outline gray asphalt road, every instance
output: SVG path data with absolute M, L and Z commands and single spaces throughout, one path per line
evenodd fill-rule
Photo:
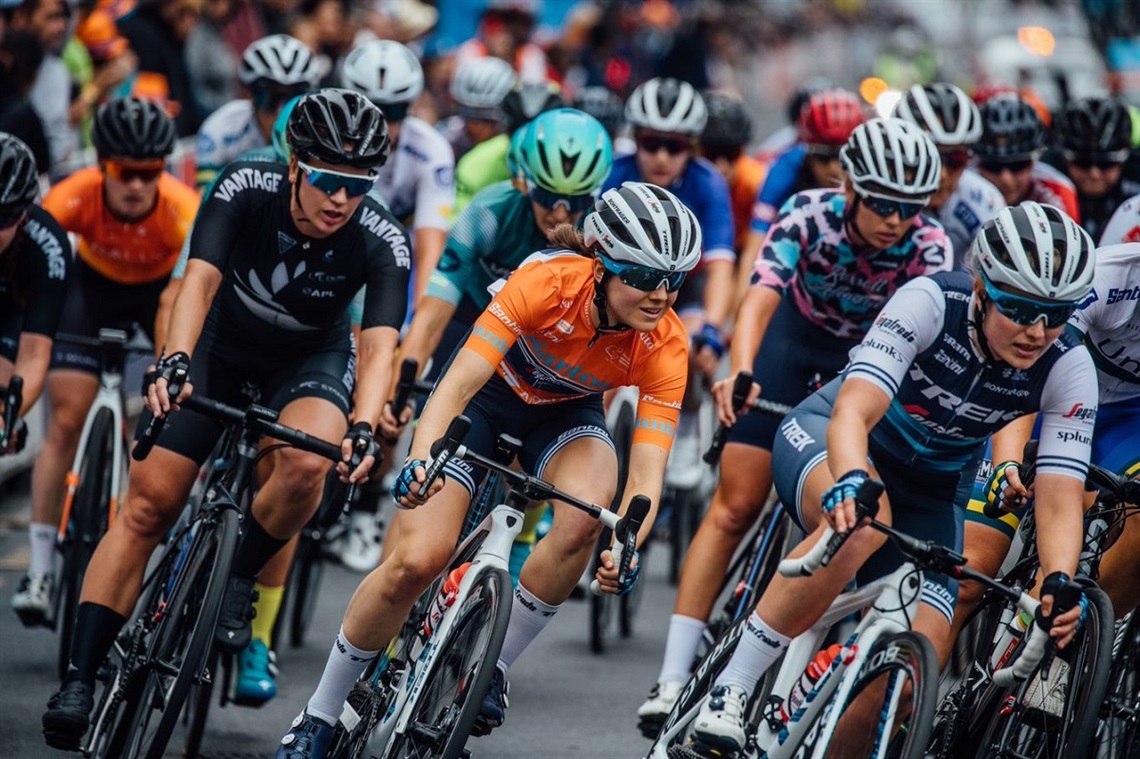
M 589 652 L 587 604 L 571 600 L 510 672 L 510 707 L 505 725 L 486 738 L 472 739 L 468 746 L 474 759 L 572 759 L 576 757 L 639 757 L 649 746 L 635 730 L 635 711 L 658 672 L 673 595 L 664 578 L 664 549 L 648 567 L 646 597 L 635 638 L 616 641 L 604 657 Z M 56 636 L 48 630 L 24 630 L 7 605 L 26 563 L 26 539 L 19 523 L 26 495 L 7 493 L 0 496 L 0 540 L 0 713 L 5 717 L 5 735 L 0 756 L 27 759 L 65 756 L 42 745 L 39 718 L 54 687 Z M 346 602 L 359 578 L 338 568 L 326 573 L 325 592 L 319 603 L 314 632 L 305 648 L 280 651 L 279 696 L 259 710 L 230 706 L 212 711 L 202 754 L 203 759 L 271 757 L 277 741 L 303 706 L 316 683 Z M 183 756 L 177 734 L 167 757 Z

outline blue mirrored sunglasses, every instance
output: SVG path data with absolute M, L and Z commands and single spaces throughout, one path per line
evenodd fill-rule
M 911 203 L 872 196 L 868 195 L 861 198 L 863 204 L 875 214 L 883 218 L 887 218 L 897 212 L 901 219 L 905 221 L 916 216 L 926 205 L 925 203 Z
M 993 302 L 999 313 L 1019 325 L 1028 326 L 1044 318 L 1046 328 L 1057 328 L 1063 326 L 1077 309 L 1079 303 L 1071 302 L 1047 302 L 1001 291 L 984 276 L 983 281 L 987 297 Z
M 359 197 L 368 193 L 374 185 L 375 177 L 371 175 L 350 174 L 324 169 L 317 169 L 298 160 L 299 166 L 306 176 L 308 183 L 324 192 L 328 195 L 332 195 L 343 188 L 349 197 Z
M 617 276 L 623 284 L 645 292 L 652 292 L 664 285 L 667 291 L 671 293 L 680 289 L 688 272 L 680 271 L 666 271 L 650 267 L 634 264 L 618 262 L 598 253 L 598 258 L 602 261 L 607 271 Z
M 532 184 L 528 183 L 528 194 L 530 199 L 542 207 L 552 210 L 562 204 L 570 214 L 584 212 L 592 208 L 595 200 L 594 194 L 576 195 L 568 195 L 552 192 Z

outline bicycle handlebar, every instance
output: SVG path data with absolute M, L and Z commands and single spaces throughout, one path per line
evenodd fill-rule
M 792 411 L 791 406 L 762 399 L 758 399 L 748 410 L 744 408 L 754 380 L 751 372 L 740 372 L 734 380 L 732 398 L 732 406 L 735 414 L 739 414 L 755 411 L 782 418 Z M 706 464 L 715 465 L 719 462 L 722 453 L 727 441 L 727 435 L 729 428 L 722 423 L 718 423 L 708 450 L 703 454 L 703 459 Z
M 820 569 L 827 566 L 832 558 L 855 530 L 851 530 L 842 534 L 837 533 L 829 525 L 815 545 L 802 557 L 782 560 L 777 567 L 780 574 L 789 578 L 810 576 Z M 874 479 L 867 479 L 860 487 L 855 496 L 856 504 L 856 525 L 868 516 L 872 518 L 878 513 L 878 500 L 884 490 L 883 483 Z
M 1007 687 L 1023 682 L 1040 666 L 1043 675 L 1047 676 L 1055 649 L 1049 634 L 1052 624 L 1052 617 L 1048 618 L 1043 617 L 1040 612 L 1040 602 L 1023 592 L 1018 600 L 1018 607 L 1034 616 L 1035 623 L 1019 655 L 1010 665 L 993 672 L 992 681 L 999 687 Z M 1059 589 L 1054 599 L 1053 610 L 1053 617 L 1065 613 L 1079 604 L 1082 592 L 1080 585 L 1071 581 Z

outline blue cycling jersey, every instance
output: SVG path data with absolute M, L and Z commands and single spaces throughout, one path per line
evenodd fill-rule
M 778 155 L 769 168 L 764 181 L 759 191 L 752 211 L 751 228 L 754 233 L 766 234 L 777 219 L 781 208 L 791 196 L 797 192 L 813 188 L 802 186 L 801 174 L 807 153 L 806 145 L 797 142 Z
M 702 231 L 703 252 L 702 261 L 719 260 L 735 261 L 734 243 L 734 223 L 731 199 L 726 181 L 711 163 L 702 158 L 691 158 L 679 180 L 667 189 L 673 193 L 695 214 Z M 636 154 L 615 158 L 611 171 L 603 187 L 603 191 L 620 186 L 625 181 L 643 182 L 636 163 Z

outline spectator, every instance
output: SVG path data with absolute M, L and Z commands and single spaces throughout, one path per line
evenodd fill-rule
M 546 55 L 539 46 L 530 41 L 535 26 L 537 9 L 535 0 L 488 0 L 476 36 L 460 46 L 455 55 L 458 66 L 469 60 L 488 56 L 500 58 L 512 64 L 523 83 L 538 84 L 547 80 L 548 75 Z
M 236 7 L 234 0 L 205 0 L 201 20 L 191 31 L 187 39 L 186 50 L 186 62 L 194 91 L 205 114 L 210 114 L 237 96 L 236 73 L 238 60 L 223 38 L 223 29 L 233 15 Z
M 76 27 L 75 45 L 82 46 L 88 65 L 78 78 L 81 88 L 78 96 L 71 102 L 71 124 L 81 126 L 83 134 L 82 143 L 86 147 L 89 143 L 86 133 L 95 109 L 109 96 L 123 96 L 127 94 L 137 65 L 137 58 L 130 49 L 128 41 L 119 32 L 113 15 L 104 7 L 89 8 Z
M 337 86 L 334 68 L 337 63 L 350 49 L 353 37 L 352 29 L 347 22 L 349 7 L 347 0 L 302 0 L 297 9 L 298 14 L 290 25 L 287 33 L 301 41 L 317 53 L 321 74 L 320 87 Z
M 50 166 L 50 153 L 42 122 L 30 103 L 28 96 L 44 57 L 43 49 L 36 37 L 26 32 L 10 30 L 4 34 L 0 43 L 0 130 L 14 135 L 30 147 L 35 158 L 37 173 L 46 174 Z
M 43 49 L 44 55 L 28 97 L 42 123 L 48 142 L 52 169 L 68 158 L 75 146 L 75 138 L 70 126 L 69 115 L 71 100 L 71 79 L 67 68 L 59 54 L 66 40 L 71 10 L 65 0 L 25 0 L 15 11 L 11 18 L 11 28 L 29 33 L 36 37 Z
M 204 118 L 194 93 L 192 82 L 184 57 L 186 40 L 200 16 L 202 0 L 141 0 L 137 10 L 119 21 L 119 29 L 139 58 L 139 73 L 133 88 L 133 95 L 163 102 L 168 112 L 175 120 L 179 135 L 184 136 L 195 134 Z

